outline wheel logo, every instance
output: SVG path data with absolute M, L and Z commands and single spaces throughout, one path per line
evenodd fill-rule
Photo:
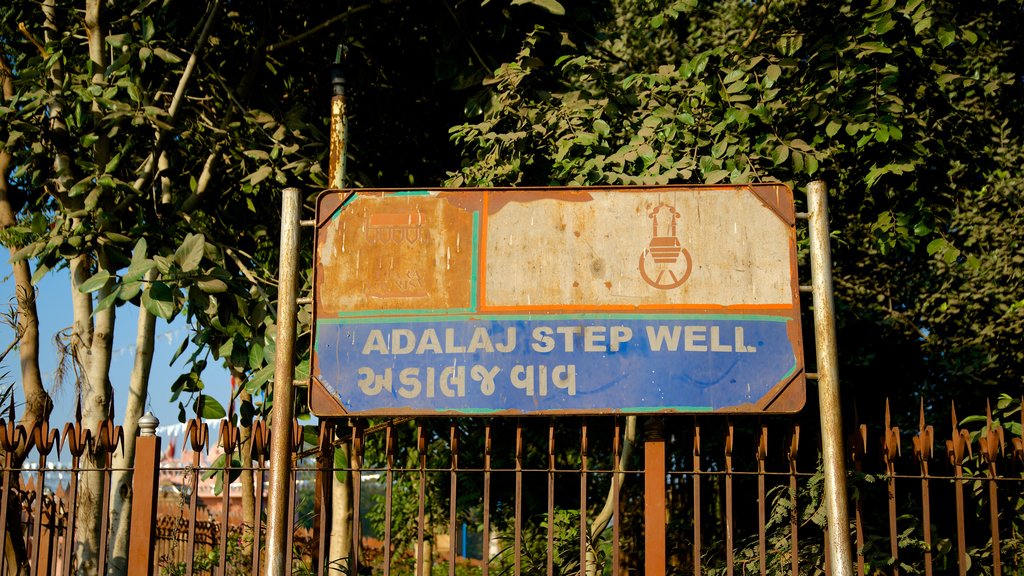
M 667 290 L 679 287 L 687 280 L 692 270 L 692 261 L 689 252 L 682 246 L 677 234 L 677 222 L 681 215 L 671 206 L 661 203 L 648 215 L 652 222 L 652 237 L 648 246 L 641 254 L 639 260 L 639 273 L 646 283 L 657 289 Z

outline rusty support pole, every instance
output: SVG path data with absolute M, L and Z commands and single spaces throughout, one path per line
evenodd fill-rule
M 131 515 L 131 538 L 129 544 L 127 568 L 132 574 L 152 576 L 155 547 L 155 526 L 159 477 L 160 437 L 155 434 L 160 421 L 149 411 L 138 420 L 139 436 L 136 440 L 136 448 L 133 466 L 132 488 L 133 500 Z
M 270 481 L 267 522 L 267 551 L 266 576 L 283 576 L 290 563 L 291 551 L 287 549 L 288 531 L 292 530 L 292 520 L 287 514 L 291 487 L 289 483 L 292 460 L 291 448 L 294 395 L 294 348 L 296 335 L 298 246 L 299 238 L 299 189 L 289 188 L 283 191 L 281 225 L 279 287 L 278 294 L 275 372 L 270 440 Z
M 808 185 L 808 199 L 810 250 L 812 277 L 820 418 L 822 435 L 822 450 L 827 518 L 829 532 L 828 547 L 830 551 L 831 574 L 835 576 L 850 576 L 852 572 L 852 561 L 848 530 L 847 494 L 839 384 L 833 296 L 831 255 L 830 251 L 826 184 L 822 181 L 814 181 Z
M 336 189 L 343 188 L 345 184 L 346 168 L 346 153 L 348 126 L 348 120 L 346 112 L 345 79 L 343 63 L 345 48 L 339 45 L 335 63 L 331 68 L 331 77 L 333 93 L 331 105 L 330 142 L 329 151 L 329 186 Z
M 645 572 L 646 576 L 664 576 L 666 572 L 666 486 L 664 421 L 659 417 L 650 417 L 645 422 L 644 433 L 645 468 L 644 472 Z

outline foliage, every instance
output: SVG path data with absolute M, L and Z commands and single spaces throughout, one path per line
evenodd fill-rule
M 867 401 L 892 390 L 914 390 L 940 401 L 952 396 L 985 395 L 985 390 L 1019 380 L 1024 369 L 1016 342 L 1023 326 L 1019 303 L 1024 295 L 1016 262 L 1020 257 L 1021 135 L 1024 95 L 1020 37 L 1011 31 L 1024 23 L 1018 2 L 992 0 L 965 4 L 940 0 L 880 0 L 869 4 L 837 0 L 825 2 L 644 2 L 625 0 L 610 3 L 608 15 L 597 22 L 595 35 L 568 44 L 553 30 L 539 27 L 526 37 L 517 57 L 495 70 L 490 101 L 481 116 L 452 128 L 452 139 L 466 151 L 462 168 L 449 174 L 449 186 L 712 183 L 781 180 L 800 190 L 810 179 L 823 178 L 833 190 L 830 210 L 837 241 L 834 257 L 845 377 L 860 384 L 856 396 Z

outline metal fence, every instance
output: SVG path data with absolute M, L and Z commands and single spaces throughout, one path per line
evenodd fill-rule
M 819 443 L 811 413 L 800 418 L 638 417 L 353 420 L 296 429 L 292 442 L 295 468 L 288 508 L 295 524 L 290 543 L 293 574 L 652 574 L 663 570 L 671 574 L 828 574 Z M 912 430 L 898 429 L 886 406 L 864 424 L 855 423 L 848 441 L 851 526 L 858 574 L 1024 574 L 1024 419 L 1004 400 L 995 416 L 970 418 L 962 429 L 953 413 L 945 426 L 928 418 L 922 406 L 898 406 L 902 420 L 918 421 Z M 203 422 L 191 422 L 186 436 L 193 451 L 192 465 L 159 468 L 160 440 L 152 435 L 137 438 L 128 574 L 257 574 L 264 569 L 266 488 L 251 491 L 249 518 L 235 505 L 241 480 L 218 492 L 204 505 L 198 489 L 203 478 L 251 473 L 254 488 L 267 485 L 267 427 L 260 422 L 245 431 L 224 420 L 213 443 Z M 45 426 L 29 431 L 0 421 L 0 447 L 6 452 L 0 512 L 5 553 L 0 559 L 0 574 L 70 574 L 80 569 L 73 537 L 86 520 L 76 516 L 82 458 L 87 450 L 101 461 L 109 507 L 112 453 L 120 448 L 119 429 L 107 422 L 96 435 L 86 435 L 80 424 L 66 426 L 61 435 Z M 332 516 L 345 500 L 359 504 L 347 507 L 347 557 L 332 557 Z M 96 573 L 106 573 L 112 557 L 111 515 L 101 515 L 103 544 Z M 10 467 L 12 449 L 31 436 L 37 448 L 20 470 Z M 176 507 L 157 513 L 161 478 L 175 487 Z M 666 526 L 664 542 L 650 536 L 660 531 L 644 529 L 652 517 Z M 202 458 L 214 443 L 227 456 L 212 465 Z M 665 566 L 650 566 L 650 559 L 665 557 Z

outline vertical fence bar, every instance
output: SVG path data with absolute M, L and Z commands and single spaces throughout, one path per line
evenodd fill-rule
M 693 526 L 693 576 L 700 576 L 702 572 L 701 567 L 701 529 L 702 513 L 701 490 L 702 477 L 701 464 L 701 449 L 700 422 L 695 417 L 694 421 L 693 444 L 693 507 L 694 511 Z
M 110 510 L 110 496 L 112 481 L 112 455 L 119 443 L 123 444 L 123 436 L 122 427 L 114 425 L 113 416 L 113 405 L 111 404 L 110 413 L 105 421 L 100 424 L 99 435 L 96 444 L 96 453 L 94 461 L 102 462 L 103 470 L 101 471 L 102 493 L 100 513 L 100 535 L 98 565 L 101 574 L 105 574 L 107 569 L 110 515 L 105 512 Z
M 726 532 L 725 537 L 727 568 L 727 572 L 728 576 L 733 576 L 734 572 L 734 541 L 733 524 L 734 520 L 733 503 L 733 479 L 732 475 L 733 467 L 732 463 L 734 432 L 734 424 L 730 420 L 727 425 L 727 433 L 725 445 L 725 505 L 726 509 L 725 530 Z
M 42 552 L 38 557 L 38 563 L 36 567 L 36 575 L 47 575 L 52 574 L 55 568 L 54 550 L 56 542 L 56 501 L 47 494 L 44 498 L 43 506 L 44 510 L 43 518 L 44 523 L 38 544 Z
M 155 434 L 159 421 L 150 411 L 138 420 L 139 436 L 136 441 L 132 481 L 131 537 L 129 543 L 127 568 L 130 574 L 152 576 L 155 535 L 155 524 L 159 486 L 160 437 Z
M 12 475 L 13 453 L 26 438 L 27 434 L 23 426 L 15 422 L 14 406 L 12 398 L 9 410 L 9 420 L 5 423 L 0 417 L 0 446 L 5 452 L 4 460 L 2 490 L 0 497 L 0 546 L 5 546 L 0 552 L 0 574 L 7 574 L 6 557 L 7 525 L 8 512 L 10 504 L 10 494 L 13 488 Z
M 932 551 L 929 480 L 929 461 L 933 454 L 934 440 L 934 434 L 933 427 L 925 424 L 924 403 L 923 398 L 920 403 L 919 432 L 913 439 L 915 457 L 919 463 L 921 478 L 921 496 L 923 537 L 925 542 L 924 557 L 925 576 L 932 576 Z
M 522 493 L 523 469 L 523 450 L 522 421 L 517 419 L 516 423 L 515 452 L 515 498 L 514 527 L 515 531 L 514 538 L 514 575 L 519 576 L 522 572 Z
M 580 454 L 581 458 L 580 481 L 580 521 L 579 525 L 580 531 L 579 553 L 580 555 L 580 574 L 589 574 L 587 558 L 587 524 L 588 520 L 587 513 L 587 485 L 588 463 L 588 431 L 586 419 L 581 422 L 581 433 Z
M 72 455 L 72 462 L 68 495 L 68 515 L 66 533 L 64 545 L 65 571 L 70 573 L 76 570 L 73 553 L 77 519 L 78 473 L 81 457 L 86 449 L 88 444 L 91 440 L 91 433 L 82 426 L 80 416 L 75 423 L 66 425 L 63 432 L 64 444 L 69 447 L 69 451 Z M 6 498 L 6 489 L 2 497 Z M 0 555 L 0 562 L 2 562 L 2 555 Z M 0 573 L 4 572 L 1 568 Z
M 482 547 L 483 551 L 482 576 L 489 576 L 489 565 L 491 560 L 490 549 L 490 501 L 491 479 L 491 422 L 489 419 L 485 422 L 484 439 L 484 457 L 483 500 L 482 504 L 483 510 L 483 540 Z
M 554 543 L 554 501 L 555 479 L 555 420 L 552 418 L 548 420 L 548 461 L 547 465 L 548 469 L 547 478 L 547 531 L 546 572 L 548 576 L 554 576 L 554 558 L 555 554 Z
M 258 469 L 256 474 L 257 478 L 254 487 L 254 502 L 255 506 L 253 522 L 252 574 L 260 574 L 261 560 L 260 550 L 263 539 L 262 516 L 264 504 L 264 486 L 268 448 L 268 429 L 263 419 L 253 423 L 251 430 L 252 453 L 256 459 Z
M 426 494 L 426 446 L 425 433 L 422 422 L 417 420 L 417 442 L 419 474 L 418 503 L 417 541 L 416 558 L 416 576 L 431 576 L 423 573 L 427 560 L 424 555 L 425 541 L 425 534 L 424 534 L 426 519 L 425 504 Z
M 282 202 L 276 345 L 274 381 L 272 390 L 273 400 L 270 442 L 270 484 L 267 523 L 267 553 L 266 576 L 283 576 L 290 565 L 291 551 L 287 549 L 287 537 L 292 528 L 292 520 L 287 517 L 289 485 L 292 460 L 291 447 L 291 431 L 294 412 L 294 349 L 296 333 L 300 201 L 298 189 L 288 188 L 283 191 Z
M 666 515 L 665 504 L 666 486 L 664 421 L 659 417 L 648 417 L 645 422 L 644 433 L 645 468 L 644 474 L 645 568 L 645 576 L 664 576 L 666 569 Z
M 334 478 L 333 467 L 334 458 L 333 437 L 334 422 L 325 420 L 320 420 L 318 438 L 318 452 L 316 458 L 315 493 L 314 507 L 316 516 L 313 533 L 314 543 L 314 556 L 313 560 L 314 572 L 315 576 L 323 576 L 325 564 L 328 559 L 329 551 L 328 546 L 330 531 L 331 487 Z M 386 513 L 390 513 L 389 508 Z
M 618 576 L 620 572 L 620 526 L 621 522 L 620 509 L 621 472 L 624 467 L 624 463 L 620 462 L 621 450 L 620 436 L 622 432 L 620 418 L 614 417 L 613 440 L 613 472 L 612 480 L 613 486 L 612 490 L 613 510 L 612 569 L 613 576 Z
M 292 426 L 291 449 L 291 470 L 287 498 L 288 502 L 287 515 L 291 527 L 286 533 L 287 562 L 284 567 L 284 576 L 291 576 L 293 569 L 295 522 L 296 490 L 299 479 L 297 470 L 298 462 L 297 454 L 301 451 L 303 444 L 303 430 L 296 419 Z
M 767 426 L 762 424 L 758 442 L 757 453 L 756 457 L 758 464 L 758 509 L 759 533 L 758 537 L 759 541 L 759 567 L 761 576 L 766 576 L 766 563 L 767 559 L 766 540 L 766 493 L 765 480 L 766 472 L 765 463 L 767 456 Z
M 394 467 L 394 420 L 389 420 L 386 425 L 385 440 L 385 459 L 386 467 L 385 474 L 386 478 L 385 491 L 385 518 L 384 565 L 383 569 L 385 576 L 390 576 L 392 539 L 392 514 Z
M 221 520 L 218 565 L 217 574 L 223 576 L 227 575 L 227 557 L 230 511 L 230 485 L 232 454 L 238 442 L 238 430 L 230 419 L 233 411 L 230 404 L 228 418 L 221 421 L 220 426 L 220 442 L 224 455 L 224 463 L 222 469 L 222 515 Z
M 191 481 L 188 526 L 187 547 L 185 551 L 186 574 L 192 574 L 194 567 L 196 536 L 196 529 L 198 505 L 198 483 L 200 472 L 199 468 L 201 452 L 206 447 L 208 438 L 208 426 L 196 418 L 189 421 L 185 431 L 193 452 L 192 463 L 189 476 Z
M 365 444 L 365 431 L 366 421 L 362 419 L 354 419 L 352 430 L 353 437 L 351 466 L 352 470 L 352 536 L 353 542 L 352 546 L 351 567 L 352 574 L 359 574 L 359 566 L 362 540 L 360 508 L 361 496 L 361 473 Z M 425 450 L 422 457 L 425 458 Z
M 797 476 L 797 459 L 799 443 L 799 425 L 794 423 L 791 428 L 790 439 L 787 455 L 789 467 L 789 489 L 791 502 L 790 515 L 791 572 L 793 576 L 799 576 L 799 541 L 798 536 L 799 514 Z
M 979 440 L 983 461 L 987 466 L 990 525 L 992 548 L 993 576 L 1001 576 L 1002 572 L 999 526 L 998 496 L 996 481 L 997 475 L 996 460 L 1001 455 L 1005 445 L 1003 428 L 993 424 L 990 404 L 986 403 L 986 424 L 985 433 Z
M 863 495 L 855 500 L 854 518 L 856 549 L 856 571 L 858 576 L 865 576 L 864 539 L 863 512 Z M 855 433 L 851 434 L 849 441 L 851 449 L 851 456 L 855 469 L 858 473 L 862 472 L 863 464 L 863 459 L 867 449 L 867 425 L 857 425 Z
M 457 509 L 458 451 L 458 427 L 455 419 L 450 420 L 450 434 L 449 432 L 451 454 L 450 459 L 450 484 L 449 531 L 449 552 L 448 556 L 449 560 L 448 572 L 449 576 L 455 576 L 457 551 L 456 541 Z
M 810 248 L 814 309 L 814 317 L 822 446 L 827 523 L 830 527 L 827 545 L 831 550 L 830 562 L 835 576 L 850 576 L 852 565 L 847 527 L 848 520 L 847 507 L 846 472 L 844 458 L 842 416 L 841 412 L 832 281 L 832 272 L 826 186 L 821 180 L 808 184 L 808 199 Z
M 44 501 L 45 476 L 47 457 L 55 444 L 59 442 L 59 435 L 57 431 L 51 429 L 45 420 L 36 424 L 32 432 L 34 437 L 36 450 L 39 454 L 38 467 L 38 483 L 36 495 L 37 506 L 33 529 L 34 560 L 32 564 L 38 574 L 44 574 L 45 570 L 40 564 L 42 556 L 42 532 Z
M 954 486 L 956 509 L 957 537 L 957 560 L 960 576 L 966 576 L 968 563 L 966 548 L 965 519 L 965 510 L 963 494 L 963 464 L 965 457 L 971 455 L 971 448 L 968 431 L 959 429 L 954 405 L 952 409 L 952 424 L 951 439 L 946 441 L 948 457 L 954 468 Z
M 899 550 L 897 517 L 895 463 L 901 451 L 899 428 L 891 426 L 891 420 L 889 400 L 886 398 L 885 429 L 883 441 L 883 458 L 886 466 L 887 482 L 890 537 L 890 551 L 892 559 L 892 576 L 899 576 Z

